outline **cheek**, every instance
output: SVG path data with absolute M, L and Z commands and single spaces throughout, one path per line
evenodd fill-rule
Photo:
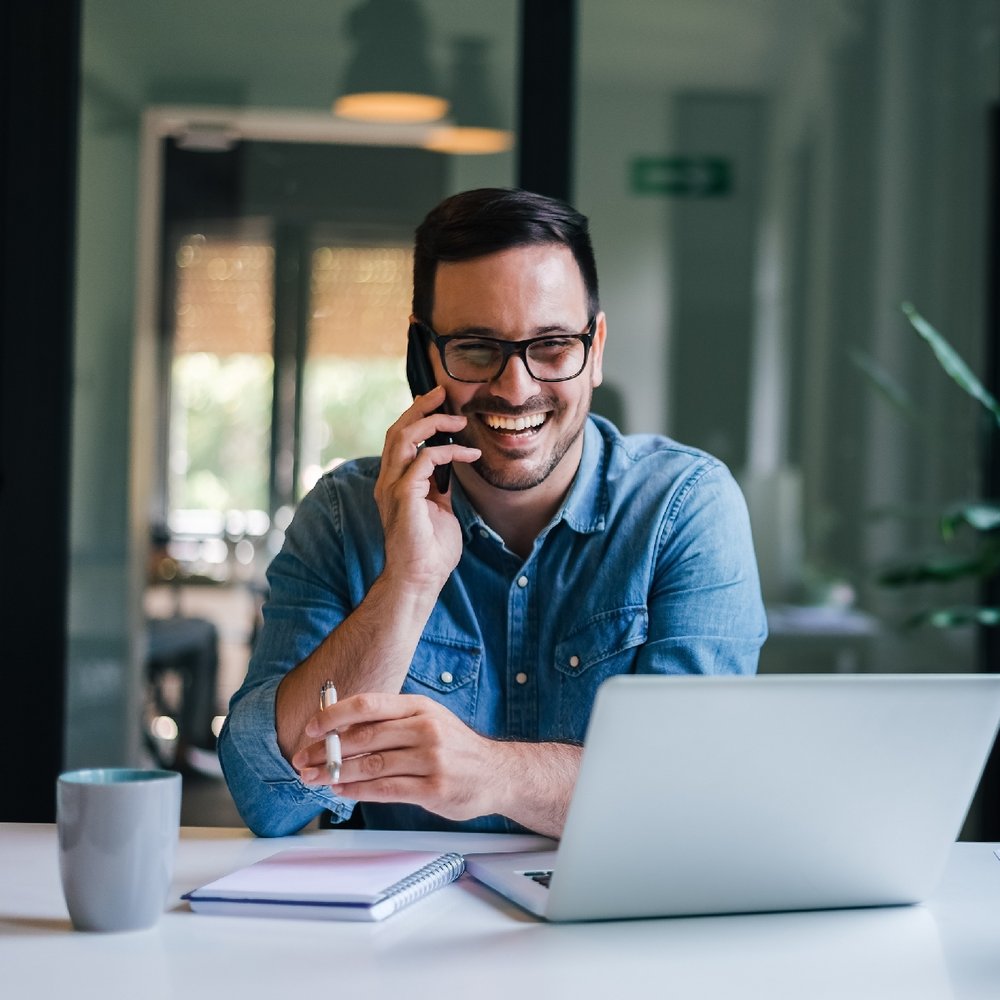
M 456 383 L 452 380 L 448 380 L 449 384 L 446 387 L 447 397 L 446 404 L 449 411 L 454 414 L 461 414 L 465 413 L 465 407 L 469 405 L 473 400 L 474 394 L 469 392 L 461 383 Z
M 566 393 L 560 394 L 559 399 L 560 407 L 564 415 L 571 416 L 575 419 L 581 414 L 585 414 L 589 407 L 592 395 L 592 387 L 582 374 L 576 381 L 577 385 L 576 390 L 572 395 Z

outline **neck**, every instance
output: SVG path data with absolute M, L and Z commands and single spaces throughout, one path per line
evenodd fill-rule
M 453 469 L 466 495 L 482 519 L 502 538 L 509 549 L 522 558 L 527 558 L 538 535 L 553 518 L 568 492 L 581 462 L 583 434 L 548 477 L 536 486 L 523 490 L 505 490 L 489 485 L 472 467 L 456 463 Z

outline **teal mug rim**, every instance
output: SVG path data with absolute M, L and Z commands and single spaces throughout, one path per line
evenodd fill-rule
M 88 786 L 135 785 L 166 779 L 180 778 L 180 772 L 161 769 L 121 768 L 86 768 L 60 773 L 58 780 L 63 783 Z

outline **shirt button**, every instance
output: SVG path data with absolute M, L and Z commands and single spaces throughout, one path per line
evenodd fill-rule
M 489 533 L 487 529 L 483 528 L 479 528 L 479 533 L 480 537 L 484 538 L 484 539 L 489 537 Z
M 574 668 L 578 667 L 580 663 L 580 658 L 576 655 L 574 655 L 569 658 L 569 665 Z
M 453 680 L 453 674 L 447 671 L 445 671 L 440 674 L 440 681 L 445 684 L 450 684 Z
M 528 678 L 527 674 L 523 672 L 519 672 L 515 677 L 516 682 L 521 685 L 527 683 Z
M 525 588 L 528 584 L 528 578 L 523 575 L 517 579 L 517 585 L 521 588 Z

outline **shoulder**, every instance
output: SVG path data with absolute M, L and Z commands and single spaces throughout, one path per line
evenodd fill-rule
M 360 566 L 367 568 L 382 550 L 382 530 L 373 492 L 379 466 L 379 459 L 365 458 L 346 462 L 321 476 L 299 503 L 288 525 L 276 520 L 275 529 L 282 534 L 281 546 L 269 569 L 269 578 L 283 574 L 298 579 L 306 570 L 332 589 L 335 581 L 347 578 Z
M 380 469 L 380 459 L 376 457 L 365 457 L 344 462 L 323 474 L 298 505 L 294 521 L 300 523 L 332 520 L 338 530 L 342 529 L 345 520 L 350 519 L 352 512 L 366 512 L 374 508 L 374 485 Z
M 592 415 L 591 419 L 601 436 L 606 457 L 605 474 L 610 481 L 622 479 L 636 486 L 651 479 L 661 487 L 667 483 L 690 486 L 706 475 L 721 479 L 732 479 L 730 472 L 722 461 L 705 451 L 682 443 L 663 435 L 651 434 L 636 434 L 624 435 L 606 419 Z
M 314 488 L 313 493 L 320 493 L 322 497 L 331 500 L 340 497 L 351 498 L 372 497 L 375 483 L 379 473 L 381 460 L 377 457 L 363 457 L 342 462 L 322 475 Z
M 343 461 L 323 474 L 316 485 L 322 485 L 325 489 L 333 491 L 346 491 L 359 490 L 363 492 L 371 492 L 380 470 L 381 458 L 370 456 Z
M 644 523 L 647 531 L 656 523 L 667 536 L 685 524 L 703 529 L 708 520 L 731 526 L 742 523 L 746 516 L 745 502 L 741 491 L 727 466 L 719 459 L 705 451 L 657 434 L 622 435 L 613 425 L 599 417 L 592 417 L 593 424 L 602 441 L 602 460 L 596 492 L 603 495 L 608 522 Z

